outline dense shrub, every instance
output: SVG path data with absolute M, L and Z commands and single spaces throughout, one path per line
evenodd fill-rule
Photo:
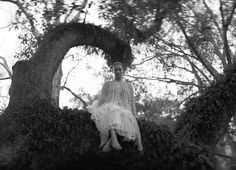
M 157 169 L 164 170 L 192 170 L 211 169 L 213 160 L 207 148 L 188 144 L 181 136 L 177 136 L 166 126 L 162 125 L 158 125 L 153 122 L 148 122 L 144 120 L 139 120 L 139 124 L 141 130 L 144 148 L 143 152 L 139 153 L 132 142 L 123 142 L 121 136 L 119 139 L 123 148 L 121 151 L 113 151 L 109 153 L 104 153 L 98 148 L 99 142 L 99 133 L 96 128 L 94 123 L 90 119 L 90 114 L 84 110 L 57 109 L 45 103 L 38 103 L 25 107 L 14 113 L 9 113 L 1 115 L 0 122 L 5 122 L 5 126 L 1 130 L 1 134 L 6 136 L 0 139 L 1 144 L 9 143 L 5 150 L 10 156 L 5 160 L 1 158 L 3 150 L 0 151 L 0 167 L 3 169 L 46 169 L 81 169 L 91 170 L 94 169 L 103 169 L 112 170 L 116 169 L 145 170 Z

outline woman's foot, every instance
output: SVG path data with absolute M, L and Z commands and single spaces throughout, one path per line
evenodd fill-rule
M 103 152 L 107 152 L 111 151 L 111 145 L 110 138 L 104 146 L 102 150 Z
M 141 152 L 143 151 L 143 147 L 140 143 L 137 147 L 138 151 Z
M 104 133 L 100 133 L 100 143 L 99 148 L 101 148 L 107 143 L 109 139 L 108 140 L 109 134 Z
M 138 133 L 135 143 L 137 147 L 138 151 L 142 152 L 143 150 L 143 146 L 141 140 L 141 135 L 139 134 Z
M 111 146 L 116 150 L 121 150 L 122 148 L 118 141 L 115 130 L 111 129 L 110 131 L 111 137 Z
M 118 141 L 113 139 L 111 142 L 112 148 L 114 148 L 116 150 L 121 150 L 122 148 Z

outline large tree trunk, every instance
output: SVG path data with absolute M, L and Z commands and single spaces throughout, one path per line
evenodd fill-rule
M 120 40 L 115 36 L 108 31 L 94 25 L 88 24 L 70 23 L 72 24 L 65 24 L 57 26 L 56 28 L 49 32 L 45 36 L 41 44 L 32 58 L 28 61 L 20 61 L 16 63 L 13 67 L 13 72 L 12 83 L 10 89 L 10 100 L 8 105 L 7 110 L 14 108 L 18 108 L 18 106 L 30 104 L 32 102 L 37 99 L 44 100 L 51 102 L 52 86 L 53 78 L 62 60 L 70 48 L 75 46 L 88 45 L 100 48 L 107 54 L 106 57 L 108 64 L 110 64 L 115 61 L 119 61 L 125 63 L 127 66 L 131 64 L 132 60 L 131 50 L 130 45 Z

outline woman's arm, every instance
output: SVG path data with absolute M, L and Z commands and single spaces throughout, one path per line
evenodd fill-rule
M 108 82 L 105 82 L 102 88 L 101 94 L 99 98 L 97 106 L 100 106 L 106 101 L 108 88 Z
M 131 83 L 129 83 L 130 94 L 131 96 L 130 95 L 131 99 L 131 110 L 134 116 L 136 117 L 137 116 L 135 102 L 134 96 L 133 87 Z

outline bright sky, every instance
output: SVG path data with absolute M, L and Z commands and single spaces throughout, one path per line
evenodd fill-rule
M 16 61 L 13 57 L 18 48 L 19 42 L 17 38 L 19 32 L 13 29 L 9 30 L 9 27 L 7 27 L 12 21 L 15 9 L 13 5 L 9 5 L 8 3 L 4 3 L 4 5 L 0 5 L 0 52 L 0 56 L 4 57 L 7 61 L 9 64 L 10 69 L 11 67 Z M 4 81 L 0 81 L 0 107 L 1 109 L 1 106 L 6 106 L 8 102 L 8 98 L 4 96 L 8 96 L 8 91 L 11 81 L 9 80 L 2 80 Z M 1 67 L 1 71 L 4 71 L 4 77 L 7 76 L 6 72 Z

